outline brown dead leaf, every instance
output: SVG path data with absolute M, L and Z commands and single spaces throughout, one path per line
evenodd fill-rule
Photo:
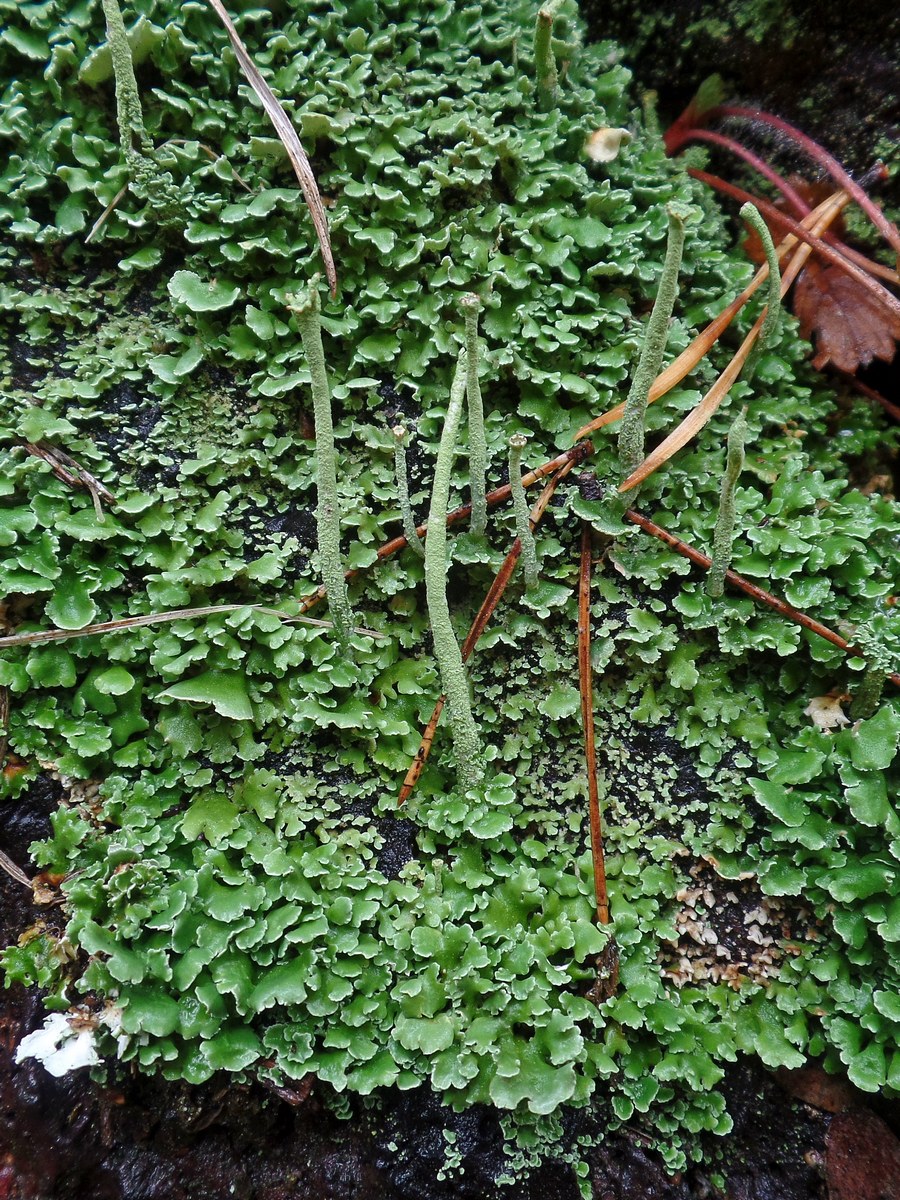
M 889 294 L 881 304 L 872 289 L 852 274 L 854 262 L 849 262 L 849 271 L 834 263 L 812 258 L 796 280 L 791 307 L 801 323 L 801 334 L 810 341 L 815 334 L 817 354 L 812 363 L 819 369 L 829 364 L 852 375 L 875 358 L 889 361 L 893 358 L 900 335 L 900 315 Z M 787 181 L 809 206 L 817 205 L 828 194 L 829 184 L 808 182 L 793 174 Z M 761 263 L 765 261 L 761 240 L 755 231 L 749 230 L 743 248 L 752 262 Z M 843 221 L 839 217 L 830 228 L 833 237 L 841 240 L 844 230 Z M 850 260 L 856 257 L 849 248 L 839 245 L 838 249 Z M 779 236 L 778 226 L 769 219 L 768 223 L 774 237 Z M 785 201 L 777 201 L 775 207 L 787 212 Z
M 832 1120 L 826 1140 L 826 1172 L 829 1200 L 900 1200 L 900 1143 L 887 1124 L 867 1109 L 839 1114 Z
M 811 340 L 815 334 L 816 352 L 812 365 L 820 369 L 831 363 L 838 369 L 852 374 L 876 358 L 889 362 L 893 359 L 900 334 L 900 316 L 879 303 L 865 287 L 834 265 L 810 260 L 798 278 L 794 289 L 793 309 L 801 324 L 801 335 Z

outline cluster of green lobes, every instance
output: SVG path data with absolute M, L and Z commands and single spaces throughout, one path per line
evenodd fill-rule
M 749 268 L 728 246 L 720 217 L 646 128 L 613 45 L 583 45 L 574 6 L 561 6 L 553 32 L 560 81 L 552 106 L 538 92 L 532 58 L 535 4 L 355 3 L 235 10 L 242 37 L 297 125 L 326 198 L 342 292 L 322 301 L 348 565 L 368 569 L 350 591 L 358 622 L 385 635 L 339 647 L 330 633 L 249 609 L 3 653 L 0 680 L 11 692 L 10 748 L 24 759 L 102 782 L 99 799 L 61 807 L 39 861 L 68 878 L 69 937 L 91 958 L 79 984 L 122 1005 L 126 1060 L 196 1082 L 219 1070 L 321 1080 L 357 1092 L 429 1082 L 458 1107 L 480 1101 L 542 1118 L 603 1091 L 620 1121 L 650 1108 L 676 1162 L 679 1131 L 728 1128 L 717 1081 L 739 1050 L 795 1066 L 808 1049 L 858 1064 L 862 1087 L 895 1078 L 894 943 L 894 814 L 875 777 L 892 760 L 900 722 L 887 703 L 863 726 L 831 736 L 803 716 L 811 685 L 826 694 L 844 669 L 839 655 L 741 600 L 712 600 L 666 549 L 622 539 L 597 584 L 594 652 L 621 988 L 599 1008 L 586 998 L 606 935 L 594 925 L 574 651 L 578 520 L 613 521 L 588 484 L 569 479 L 538 531 L 539 583 L 514 587 L 474 659 L 474 713 L 490 758 L 482 792 L 460 795 L 444 729 L 407 813 L 394 820 L 396 793 L 438 691 L 418 556 L 411 552 L 373 568 L 376 547 L 399 529 L 391 428 L 400 420 L 417 432 L 408 488 L 422 515 L 463 330 L 459 298 L 479 294 L 489 487 L 500 483 L 510 434 L 529 431 L 529 462 L 545 461 L 626 389 L 663 262 L 667 202 L 693 203 L 670 354 L 746 282 Z M 3 103 L 0 217 L 30 254 L 3 250 L 3 436 L 62 445 L 110 486 L 118 501 L 99 524 L 89 499 L 11 447 L 1 485 L 0 581 L 34 629 L 212 603 L 290 607 L 315 586 L 315 461 L 298 411 L 308 403 L 309 373 L 288 300 L 319 267 L 315 238 L 284 156 L 206 5 L 150 0 L 124 6 L 149 140 L 181 191 L 180 229 L 127 191 L 88 244 L 87 232 L 127 181 L 117 142 L 112 69 L 98 5 L 0 3 Z M 735 497 L 735 569 L 768 580 L 825 620 L 863 620 L 890 590 L 892 505 L 848 488 L 840 458 L 824 458 L 830 395 L 809 388 L 793 338 L 786 336 L 734 402 L 748 403 L 747 471 Z M 659 973 L 685 863 L 714 850 L 723 871 L 759 870 L 764 890 L 834 905 L 834 923 L 770 987 L 670 986 Z M 694 543 L 711 543 L 731 410 L 642 490 L 642 503 Z M 469 621 L 515 531 L 507 510 L 489 515 L 486 540 L 457 536 L 449 593 L 458 628 Z M 635 138 L 612 163 L 592 164 L 583 151 L 588 134 L 602 125 L 629 127 Z M 47 978 L 47 943 L 6 955 L 10 976 Z M 862 412 L 845 452 L 860 455 L 886 435 Z M 604 480 L 618 472 L 614 440 L 600 441 L 591 468 Z M 467 498 L 464 430 L 451 495 Z M 649 433 L 671 422 L 672 406 L 649 409 Z M 886 982 L 876 991 L 859 973 L 875 963 Z M 683 388 L 670 403 L 684 409 L 698 394 Z

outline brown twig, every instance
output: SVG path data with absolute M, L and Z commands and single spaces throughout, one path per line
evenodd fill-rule
M 840 188 L 848 193 L 893 248 L 896 254 L 900 257 L 900 231 L 885 215 L 862 188 L 830 153 L 800 130 L 783 119 L 763 110 L 735 105 L 719 105 L 707 111 L 704 115 L 705 122 L 734 117 L 765 124 L 790 138 L 799 148 L 828 173 Z
M 522 477 L 522 483 L 526 489 L 570 462 L 575 467 L 594 452 L 591 441 L 583 441 Z M 405 535 L 399 535 L 380 547 L 377 553 L 377 562 L 390 557 L 408 545 L 408 540 Z M 485 498 L 487 508 L 495 507 L 510 498 L 511 486 L 507 484 L 488 493 Z M 325 587 L 321 586 L 300 602 L 300 612 L 306 613 L 323 601 L 327 595 Z M 456 525 L 471 515 L 471 504 L 466 504 L 448 513 L 447 526 Z M 366 568 L 353 568 L 345 571 L 345 578 L 349 580 L 358 577 Z M 424 537 L 428 528 L 424 523 L 416 528 L 417 536 Z
M 709 421 L 725 399 L 739 376 L 764 327 L 767 311 L 766 305 L 732 359 L 712 387 L 671 433 L 649 453 L 645 459 L 620 485 L 619 492 L 625 492 L 637 486 L 673 457 L 675 453 L 691 441 Z M 842 191 L 834 194 L 815 211 L 820 214 L 811 228 L 818 235 L 832 222 L 849 201 L 849 193 Z M 812 252 L 811 246 L 799 243 L 782 274 L 780 284 L 780 295 L 784 297 Z M 796 243 L 791 234 L 784 240 Z
M 583 520 L 582 527 L 578 592 L 578 665 L 587 772 L 591 847 L 597 916 L 600 923 L 607 926 L 610 922 L 598 785 L 594 726 L 593 683 L 591 657 L 591 618 L 590 614 L 593 538 L 590 523 Z
M 728 570 L 725 575 L 726 582 L 737 588 L 756 601 L 765 605 L 787 619 L 811 631 L 846 652 L 860 653 L 844 638 L 833 630 L 756 585 L 732 570 Z M 661 527 L 633 509 L 627 509 L 623 518 L 661 541 L 699 567 L 708 570 L 712 562 L 711 558 Z M 900 688 L 900 673 L 891 673 L 886 676 L 894 684 Z
M 470 657 L 505 591 L 520 556 L 522 547 L 517 537 L 497 573 L 461 647 L 461 654 L 464 661 Z M 446 699 L 442 694 L 436 703 L 428 723 L 423 733 L 419 748 L 408 770 L 398 797 L 398 807 L 403 805 L 412 793 L 428 759 Z M 536 527 L 558 485 L 574 466 L 574 461 L 570 460 L 553 475 L 543 490 L 530 515 L 530 522 L 532 529 Z
M 22 442 L 22 444 L 29 453 L 45 461 L 59 478 L 70 486 L 85 488 L 91 496 L 99 523 L 103 523 L 104 516 L 100 502 L 102 500 L 111 505 L 115 505 L 115 496 L 95 476 L 84 468 L 74 459 L 64 451 L 56 447 L 43 443 Z
M 207 0 L 225 28 L 233 49 L 243 72 L 260 101 L 286 151 L 301 188 L 315 228 L 332 297 L 337 295 L 338 283 L 327 220 L 321 195 L 309 160 L 290 119 L 250 56 L 221 0 Z
M 881 265 L 869 261 L 865 256 L 855 256 L 839 241 L 836 248 L 828 243 L 825 237 L 816 236 L 798 220 L 793 218 L 769 202 L 712 174 L 690 167 L 689 172 L 694 178 L 742 203 L 749 201 L 756 206 L 768 222 L 791 234 L 799 240 L 811 246 L 817 255 L 841 269 L 861 285 L 880 303 L 895 315 L 900 314 L 900 301 L 872 276 L 881 272 L 875 269 Z M 896 282 L 896 273 L 885 267 L 884 274 Z M 862 258 L 866 266 L 862 267 L 853 259 Z
M 648 404 L 654 403 L 665 395 L 691 372 L 709 352 L 744 305 L 768 278 L 768 264 L 762 263 L 750 283 L 700 332 L 677 358 L 663 370 L 651 386 L 648 396 Z M 574 437 L 576 442 L 608 424 L 621 418 L 624 413 L 625 405 L 621 403 L 583 426 Z M 834 196 L 814 208 L 799 224 L 799 228 L 817 227 L 817 222 L 833 208 Z M 795 251 L 799 240 L 789 233 L 775 249 L 779 261 Z M 782 295 L 786 294 L 787 288 L 782 286 Z

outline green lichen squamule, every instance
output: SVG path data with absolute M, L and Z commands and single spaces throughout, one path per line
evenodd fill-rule
M 352 613 L 348 597 L 340 548 L 340 509 L 337 490 L 336 461 L 330 391 L 321 334 L 321 311 L 318 287 L 319 276 L 315 275 L 304 294 L 290 298 L 289 309 L 295 314 L 310 371 L 314 415 L 317 474 L 317 534 L 321 573 L 327 593 L 330 613 L 341 640 L 346 640 L 352 623 Z
M 397 493 L 402 522 L 403 531 L 410 547 L 420 556 L 424 558 L 424 546 L 418 533 L 410 501 L 408 482 L 406 450 L 408 438 L 407 430 L 401 425 L 394 425 L 391 431 L 394 441 L 394 458 Z
M 522 548 L 522 559 L 526 585 L 529 590 L 537 584 L 538 570 L 535 541 L 531 527 L 528 507 L 524 488 L 522 483 L 521 464 L 522 451 L 527 443 L 527 437 L 520 433 L 512 436 L 509 440 L 509 480 L 516 523 L 516 532 Z
M 772 343 L 777 334 L 780 321 L 781 303 L 781 281 L 779 261 L 769 229 L 756 207 L 748 202 L 740 209 L 740 216 L 753 230 L 761 240 L 769 272 L 768 281 L 766 312 L 758 340 L 743 371 L 743 376 L 746 382 L 751 380 L 761 356 Z
M 466 386 L 467 356 L 464 348 L 460 353 L 451 387 L 450 396 L 438 451 L 427 528 L 425 550 L 425 578 L 427 606 L 432 629 L 434 648 L 449 709 L 451 729 L 459 782 L 464 791 L 479 785 L 483 777 L 481 740 L 473 715 L 468 680 L 458 642 L 452 626 L 447 595 L 447 578 L 448 564 L 446 523 L 453 466 Z
M 461 304 L 465 318 L 467 363 L 466 386 L 466 398 L 468 418 L 470 489 L 471 508 L 470 531 L 477 536 L 485 535 L 487 520 L 486 489 L 487 453 L 482 394 L 479 381 L 480 358 L 478 334 L 478 317 L 482 306 L 480 298 L 474 292 L 463 297 Z
M 688 210 L 682 205 L 673 202 L 667 206 L 668 224 L 667 248 L 658 290 L 646 331 L 638 363 L 626 401 L 618 442 L 618 451 L 623 478 L 627 478 L 643 461 L 645 436 L 644 429 L 649 390 L 660 371 L 668 334 L 668 328 L 678 291 L 678 277 L 683 251 Z
M 747 430 L 745 409 L 736 418 L 728 434 L 726 467 L 722 482 L 717 520 L 714 533 L 712 562 L 707 578 L 707 591 L 712 598 L 723 595 L 725 575 L 731 564 L 735 521 L 735 489 L 744 464 L 744 448 Z

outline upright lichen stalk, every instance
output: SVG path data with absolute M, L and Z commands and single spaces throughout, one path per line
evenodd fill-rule
M 527 588 L 531 590 L 537 583 L 538 571 L 535 541 L 531 527 L 528 506 L 522 481 L 521 466 L 522 452 L 527 443 L 527 436 L 520 433 L 512 436 L 509 440 L 509 480 L 516 523 L 517 536 L 521 544 L 523 566 Z
M 550 108 L 556 98 L 558 90 L 558 69 L 552 45 L 552 37 L 553 25 L 562 0 L 548 0 L 540 6 L 536 20 L 534 38 L 534 57 L 538 98 L 542 108 Z
M 121 148 L 128 161 L 132 155 L 144 156 L 152 152 L 152 147 L 145 131 L 139 94 L 127 33 L 118 0 L 102 0 L 108 42 L 115 80 L 117 117 Z
M 728 434 L 726 468 L 722 481 L 718 513 L 714 535 L 712 561 L 707 580 L 707 591 L 712 598 L 723 595 L 725 576 L 731 564 L 735 522 L 735 495 L 736 485 L 744 465 L 744 448 L 747 430 L 746 415 L 744 409 L 736 418 Z
M 769 229 L 758 210 L 752 203 L 745 203 L 740 210 L 740 216 L 753 230 L 761 241 L 769 273 L 766 312 L 759 338 L 748 360 L 743 373 L 746 383 L 752 379 L 761 356 L 771 345 L 778 331 L 781 308 L 781 278 L 779 261 Z
M 341 641 L 346 641 L 353 621 L 340 551 L 340 512 L 337 489 L 336 460 L 330 393 L 321 334 L 321 311 L 319 293 L 319 275 L 312 278 L 306 293 L 290 298 L 289 309 L 295 314 L 310 371 L 314 416 L 317 472 L 317 531 L 320 567 L 328 599 L 330 613 Z
M 463 297 L 461 304 L 465 317 L 467 362 L 466 385 L 466 400 L 468 416 L 470 489 L 471 507 L 470 531 L 477 536 L 485 535 L 487 521 L 486 490 L 487 450 L 482 396 L 479 377 L 480 361 L 478 330 L 478 319 L 482 304 L 480 298 L 473 292 Z
M 424 567 L 427 605 L 433 634 L 434 649 L 449 710 L 451 729 L 460 785 L 464 791 L 477 786 L 483 778 L 482 750 L 481 741 L 473 716 L 468 681 L 459 645 L 452 626 L 447 595 L 447 517 L 452 471 L 466 388 L 467 354 L 463 348 L 458 359 L 437 457 L 432 494 L 427 524 Z
M 406 449 L 408 441 L 408 434 L 404 426 L 398 424 L 392 427 L 391 433 L 394 439 L 394 453 L 395 475 L 399 506 L 401 514 L 403 531 L 409 545 L 418 555 L 424 557 L 424 547 L 418 534 L 409 496 Z
M 645 335 L 638 363 L 626 401 L 618 442 L 618 448 L 623 478 L 627 478 L 644 460 L 645 422 L 648 397 L 652 385 L 660 371 L 668 335 L 668 328 L 678 291 L 678 278 L 685 238 L 685 227 L 688 211 L 684 206 L 673 203 L 667 206 L 668 224 L 667 248 L 659 286 Z
M 141 102 L 129 42 L 120 6 L 117 0 L 102 0 L 115 83 L 117 122 L 122 152 L 124 156 L 131 184 L 137 197 L 152 202 L 158 222 L 165 225 L 181 220 L 178 213 L 179 195 L 177 185 L 170 174 L 162 170 L 156 159 L 156 152 L 145 130 Z

